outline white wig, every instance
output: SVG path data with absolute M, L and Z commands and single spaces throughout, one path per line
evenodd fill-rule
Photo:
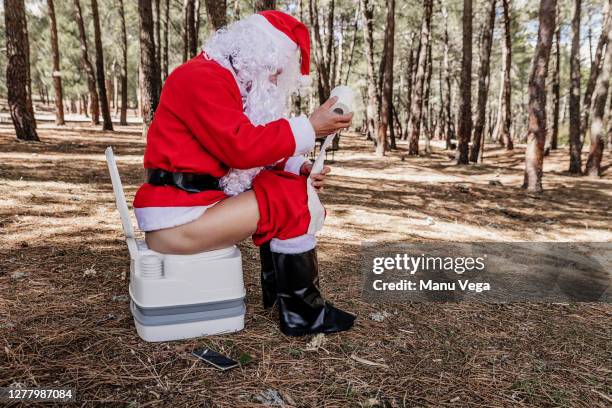
M 288 47 L 277 40 L 257 24 L 258 15 L 253 15 L 235 22 L 217 31 L 208 39 L 203 48 L 207 55 L 235 74 L 242 92 L 247 95 L 245 103 L 245 112 L 254 124 L 263 124 L 279 118 L 285 113 L 291 95 L 299 91 L 301 86 L 301 79 L 299 61 L 299 51 L 296 45 Z M 282 100 L 261 100 L 262 93 L 274 93 Z M 276 86 L 269 81 L 270 76 L 277 74 L 279 70 L 283 70 L 278 79 Z M 280 102 L 282 102 L 283 112 L 278 112 Z

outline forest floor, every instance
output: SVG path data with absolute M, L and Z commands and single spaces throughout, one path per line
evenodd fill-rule
M 456 303 L 371 304 L 362 299 L 358 258 L 362 241 L 612 241 L 612 156 L 605 153 L 605 174 L 600 180 L 567 175 L 567 150 L 554 151 L 545 161 L 544 194 L 533 195 L 520 190 L 524 157 L 521 145 L 511 154 L 490 145 L 486 148 L 484 164 L 456 167 L 438 145 L 431 154 L 416 158 L 404 157 L 403 146 L 383 159 L 374 157 L 371 145 L 356 135 L 343 135 L 322 200 L 329 214 L 318 245 L 323 292 L 337 305 L 358 315 L 355 328 L 345 333 L 326 336 L 321 348 L 308 351 L 310 338 L 288 338 L 280 334 L 274 312 L 264 311 L 260 305 L 257 249 L 249 242 L 241 244 L 247 290 L 246 329 L 236 334 L 157 344 L 145 343 L 137 336 L 128 307 L 129 258 L 115 206 L 103 152 L 107 145 L 113 145 L 129 202 L 142 180 L 141 163 L 144 143 L 139 126 L 118 127 L 115 133 L 94 130 L 84 122 L 59 128 L 49 123 L 39 123 L 40 143 L 17 142 L 11 125 L 5 122 L 0 129 L 0 387 L 20 383 L 30 386 L 75 388 L 79 405 L 104 403 L 133 406 L 237 406 L 284 404 L 294 406 L 610 406 L 612 399 L 612 307 L 606 304 Z M 203 344 L 246 363 L 240 368 L 221 373 L 194 359 L 188 351 Z M 371 317 L 378 312 L 387 317 L 383 320 Z

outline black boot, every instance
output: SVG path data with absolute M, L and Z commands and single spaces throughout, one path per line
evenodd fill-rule
M 276 281 L 273 260 L 269 242 L 268 242 L 260 246 L 261 277 L 261 284 L 263 304 L 264 308 L 271 308 L 277 300 Z
M 338 309 L 324 300 L 319 290 L 318 265 L 315 248 L 306 252 L 298 254 L 285 254 L 272 252 L 275 269 L 281 332 L 290 336 L 299 336 L 317 333 L 331 333 L 348 330 L 353 326 L 355 316 Z

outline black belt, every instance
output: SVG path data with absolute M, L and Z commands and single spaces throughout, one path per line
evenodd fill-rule
M 162 186 L 169 185 L 191 193 L 196 193 L 209 190 L 215 190 L 220 191 L 224 190 L 219 185 L 219 179 L 210 175 L 178 172 L 171 172 L 159 169 L 146 169 L 147 177 L 147 183 L 157 186 Z

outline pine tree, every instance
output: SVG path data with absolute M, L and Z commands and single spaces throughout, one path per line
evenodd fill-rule
M 463 30 L 462 41 L 463 45 L 462 64 L 460 88 L 460 101 L 457 137 L 458 141 L 456 159 L 456 164 L 468 164 L 468 147 L 472 129 L 471 90 L 472 60 L 472 0 L 463 0 Z
M 479 157 L 481 146 L 481 142 L 484 143 L 483 138 L 486 117 L 487 97 L 489 85 L 490 73 L 490 59 L 492 40 L 495 21 L 496 0 L 490 0 L 489 11 L 488 17 L 483 28 L 480 47 L 480 64 L 478 74 L 477 114 L 476 122 L 474 127 L 473 144 L 470 153 L 470 162 L 477 162 Z
M 206 0 L 206 8 L 211 30 L 215 31 L 222 27 L 227 25 L 227 4 L 226 0 Z
M 581 174 L 581 152 L 582 148 L 581 139 L 580 88 L 580 37 L 581 5 L 581 0 L 574 0 L 574 13 L 572 21 L 572 40 L 570 60 L 570 77 L 569 104 L 569 132 L 570 154 L 570 163 L 569 172 L 573 174 Z
M 385 41 L 384 68 L 380 74 L 382 77 L 382 90 L 380 116 L 376 149 L 377 156 L 384 156 L 387 149 L 387 131 L 390 123 L 392 124 L 392 120 L 390 120 L 392 113 L 393 85 L 394 40 L 395 26 L 395 0 L 387 0 L 387 22 L 385 32 Z
M 155 55 L 154 30 L 151 0 L 139 0 L 138 7 L 140 19 L 140 42 L 141 46 L 140 57 L 140 64 L 142 71 L 142 75 L 140 76 L 141 84 L 140 83 L 143 118 L 143 135 L 146 135 L 159 101 L 159 69 Z
M 542 192 L 543 155 L 546 136 L 546 80 L 555 27 L 556 5 L 556 0 L 541 0 L 539 11 L 539 25 L 537 41 L 529 83 L 529 111 L 527 144 L 525 160 L 525 170 L 523 187 L 532 192 Z
M 110 111 L 106 85 L 104 68 L 105 70 L 101 33 L 98 8 L 97 0 L 91 0 L 92 13 L 94 29 L 94 37 L 96 61 L 96 76 L 98 88 L 100 106 L 103 118 L 103 130 L 113 130 L 113 126 Z
M 272 10 L 276 9 L 276 0 L 255 0 L 254 5 L 254 9 L 256 12 L 259 11 Z
M 413 90 L 412 102 L 410 120 L 408 124 L 408 155 L 418 155 L 418 145 L 421 129 L 422 112 L 424 84 L 426 75 L 426 65 L 428 46 L 431 36 L 431 25 L 433 2 L 432 0 L 424 0 L 423 5 L 424 10 L 421 28 L 419 51 L 417 63 L 417 67 Z
M 550 139 L 550 149 L 555 151 L 558 147 L 558 139 L 560 115 L 560 72 L 561 60 L 560 41 L 561 41 L 559 16 L 557 16 L 557 20 L 555 32 L 555 66 L 553 80 L 551 88 L 552 88 L 553 106 L 553 114 L 552 129 Z
M 128 91 L 128 54 L 127 33 L 125 19 L 124 0 L 119 0 L 119 13 L 121 24 L 121 47 L 122 55 L 121 78 L 121 98 L 120 125 L 127 126 Z
M 595 89 L 592 111 L 592 121 L 590 131 L 590 150 L 586 166 L 585 173 L 593 177 L 601 176 L 601 162 L 603 153 L 605 132 L 604 125 L 605 110 L 608 96 L 611 72 L 612 70 L 612 45 L 612 26 L 607 25 L 607 32 L 602 32 L 602 36 L 607 36 L 607 45 L 602 67 L 598 77 Z M 609 0 L 611 6 L 612 0 Z M 612 6 L 608 10 L 612 10 Z
M 53 64 L 53 71 L 52 75 L 54 84 L 56 114 L 55 125 L 65 125 L 64 115 L 63 96 L 62 81 L 60 67 L 60 58 L 58 42 L 57 22 L 56 21 L 55 8 L 53 0 L 47 0 L 50 22 L 50 35 Z
M 39 140 L 36 129 L 36 124 L 33 112 L 31 94 L 29 58 L 29 44 L 24 0 L 6 0 L 4 4 L 5 28 L 7 60 L 6 71 L 8 102 L 10 112 L 17 138 L 21 140 L 35 141 Z
M 87 37 L 84 24 L 81 6 L 79 0 L 74 0 L 76 22 L 78 27 L 81 46 L 81 61 L 87 77 L 87 83 L 89 94 L 90 115 L 92 124 L 97 125 L 99 124 L 99 108 L 98 93 L 96 87 L 96 79 L 93 67 L 89 59 Z
M 513 143 L 511 135 L 512 113 L 511 115 L 512 103 L 511 77 L 512 63 L 512 43 L 511 20 L 511 7 L 510 0 L 502 0 L 504 32 L 502 44 L 503 62 L 503 76 L 499 107 L 496 128 L 496 137 L 502 146 L 509 150 L 513 150 Z

